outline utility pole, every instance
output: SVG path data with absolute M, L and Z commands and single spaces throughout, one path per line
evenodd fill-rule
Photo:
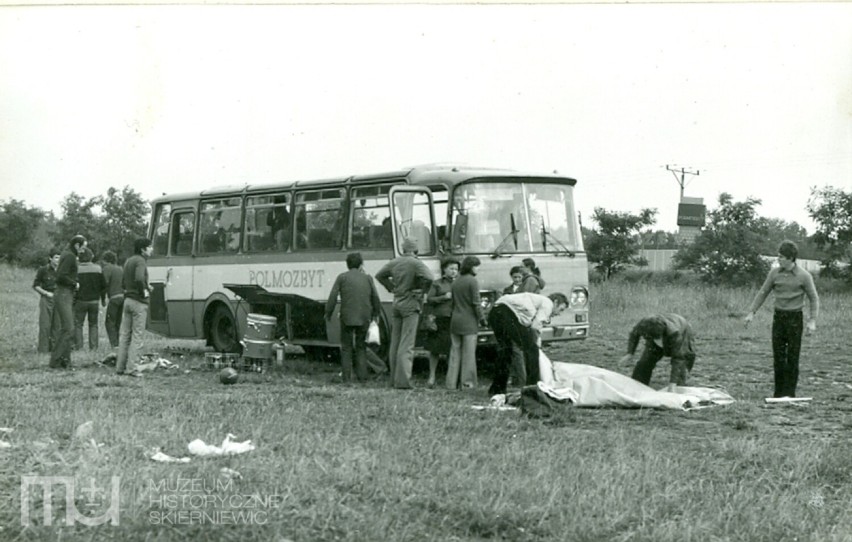
M 680 199 L 682 200 L 684 196 L 685 178 L 686 173 L 687 174 L 699 176 L 700 172 L 699 170 L 692 171 L 686 169 L 682 167 L 678 169 L 672 166 L 666 165 L 666 169 L 673 173 L 680 187 Z M 678 178 L 678 173 L 680 173 L 680 177 Z

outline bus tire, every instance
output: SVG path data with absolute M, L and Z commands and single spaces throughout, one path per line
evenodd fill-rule
M 340 363 L 340 351 L 338 347 L 310 346 L 303 346 L 307 360 L 312 362 L 331 363 Z
M 216 351 L 226 353 L 239 353 L 239 343 L 237 339 L 236 326 L 234 319 L 230 312 L 226 307 L 219 305 L 215 309 L 210 320 L 210 326 L 208 332 L 209 339 L 212 345 Z

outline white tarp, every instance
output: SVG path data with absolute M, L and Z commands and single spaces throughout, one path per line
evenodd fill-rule
M 599 407 L 652 408 L 686 410 L 733 403 L 735 399 L 721 390 L 705 387 L 686 387 L 670 386 L 660 390 L 656 390 L 619 373 L 590 365 L 558 362 L 551 362 L 542 351 L 540 362 L 541 380 L 539 384 L 540 389 L 555 399 L 567 400 L 579 407 Z

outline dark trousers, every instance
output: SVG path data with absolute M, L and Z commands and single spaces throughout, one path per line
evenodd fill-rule
M 95 301 L 76 301 L 74 305 L 75 329 L 75 345 L 77 349 L 82 349 L 84 345 L 83 332 L 84 321 L 88 321 L 88 345 L 90 350 L 97 350 L 99 341 L 98 325 L 99 313 L 99 303 L 96 299 Z
M 70 366 L 72 345 L 74 341 L 74 325 L 73 303 L 74 292 L 69 288 L 62 286 L 57 286 L 54 295 L 54 309 L 59 321 L 59 330 L 56 342 L 50 358 L 50 366 L 54 368 L 64 368 Z
M 632 375 L 633 379 L 646 385 L 650 383 L 652 373 L 656 365 L 664 355 L 664 350 L 651 340 L 646 340 L 642 356 L 634 368 Z M 681 358 L 673 357 L 671 363 L 670 383 L 683 387 L 686 383 L 687 372 L 688 373 L 686 360 Z
M 539 351 L 536 332 L 529 327 L 523 326 L 510 308 L 504 305 L 497 305 L 489 312 L 488 323 L 494 333 L 497 344 L 497 357 L 494 378 L 489 390 L 490 394 L 501 394 L 506 392 L 512 359 L 513 344 L 517 346 L 523 353 L 526 385 L 536 385 L 540 379 L 539 362 Z
M 775 310 L 772 326 L 772 342 L 774 362 L 774 376 L 775 382 L 774 397 L 795 397 L 799 370 L 799 361 L 803 328 L 803 315 L 801 311 L 783 311 Z
M 368 325 L 358 326 L 350 326 L 344 325 L 341 321 L 341 360 L 343 381 L 348 382 L 352 381 L 353 359 L 354 352 L 354 358 L 355 374 L 358 380 L 362 381 L 367 379 L 366 342 L 365 342 Z
M 39 329 L 37 350 L 41 353 L 47 353 L 52 351 L 56 342 L 59 329 L 58 317 L 55 313 L 54 308 L 54 297 L 40 296 L 39 303 Z
M 105 318 L 105 326 L 111 347 L 116 348 L 119 343 L 119 332 L 121 324 L 124 300 L 123 296 L 110 297 L 107 307 Z

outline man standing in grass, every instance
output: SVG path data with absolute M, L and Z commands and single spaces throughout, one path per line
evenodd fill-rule
M 389 262 L 376 274 L 375 278 L 390 292 L 394 294 L 392 313 L 392 329 L 389 356 L 392 387 L 403 389 L 412 389 L 411 379 L 413 364 L 413 352 L 420 313 L 422 308 L 424 293 L 431 286 L 433 279 L 431 271 L 416 256 L 418 250 L 417 243 L 412 239 L 406 238 L 402 245 L 403 254 Z
M 346 261 L 348 271 L 340 274 L 336 279 L 326 304 L 325 319 L 330 321 L 339 296 L 341 301 L 340 316 L 340 329 L 342 376 L 344 382 L 351 382 L 353 378 L 353 356 L 356 380 L 363 381 L 367 379 L 366 339 L 367 329 L 372 320 L 378 320 L 381 308 L 380 301 L 372 278 L 363 271 L 363 257 L 358 251 L 347 255 Z
M 78 278 L 79 286 L 74 304 L 75 328 L 75 347 L 82 350 L 84 345 L 83 330 L 84 321 L 88 321 L 88 342 L 89 350 L 97 350 L 99 343 L 98 325 L 99 313 L 99 304 L 106 305 L 106 287 L 101 267 L 92 261 L 94 257 L 93 252 L 86 246 L 80 251 L 79 256 Z
M 134 367 L 130 372 L 126 371 L 128 359 L 135 365 L 141 345 L 141 337 L 146 325 L 150 287 L 148 282 L 147 259 L 151 254 L 152 250 L 151 241 L 146 238 L 139 238 L 134 241 L 134 254 L 125 262 L 123 271 L 124 297 L 122 320 L 119 335 L 119 345 L 116 364 L 116 374 L 121 375 L 140 376 Z
M 693 368 L 696 357 L 693 344 L 694 336 L 690 325 L 685 318 L 677 314 L 670 313 L 652 315 L 640 320 L 631 331 L 628 342 L 628 353 L 621 359 L 621 363 L 630 363 L 641 338 L 645 340 L 644 351 L 632 374 L 633 379 L 646 385 L 650 383 L 652 373 L 657 363 L 663 356 L 671 357 L 670 385 L 685 386 L 688 373 Z
M 32 288 L 40 295 L 39 304 L 39 329 L 37 351 L 41 353 L 49 353 L 54 349 L 58 330 L 58 322 L 54 310 L 54 293 L 56 285 L 56 270 L 58 266 L 60 255 L 58 251 L 51 249 L 48 264 L 38 269 Z
M 103 263 L 103 275 L 106 286 L 106 292 L 108 299 L 105 318 L 105 326 L 110 344 L 111 348 L 117 348 L 119 343 L 119 333 L 121 321 L 124 297 L 123 290 L 123 271 L 121 267 L 115 264 L 117 263 L 116 254 L 112 251 L 105 251 L 102 257 Z
M 771 332 L 774 366 L 774 398 L 795 397 L 799 370 L 799 361 L 803 328 L 803 317 L 804 297 L 808 296 L 810 317 L 807 323 L 807 330 L 809 334 L 816 331 L 816 319 L 819 313 L 819 298 L 811 274 L 796 264 L 798 250 L 796 244 L 791 241 L 783 241 L 778 250 L 778 267 L 771 269 L 763 285 L 756 295 L 745 318 L 746 327 L 752 320 L 755 313 L 761 306 L 771 291 L 775 294 L 775 308 Z
M 75 293 L 78 287 L 78 253 L 86 247 L 87 241 L 82 235 L 75 235 L 69 242 L 68 248 L 61 254 L 57 267 L 56 278 L 56 288 L 54 294 L 54 309 L 59 321 L 60 329 L 54 349 L 51 354 L 50 363 L 50 368 L 71 368 L 71 353 L 75 326 L 73 309 Z

